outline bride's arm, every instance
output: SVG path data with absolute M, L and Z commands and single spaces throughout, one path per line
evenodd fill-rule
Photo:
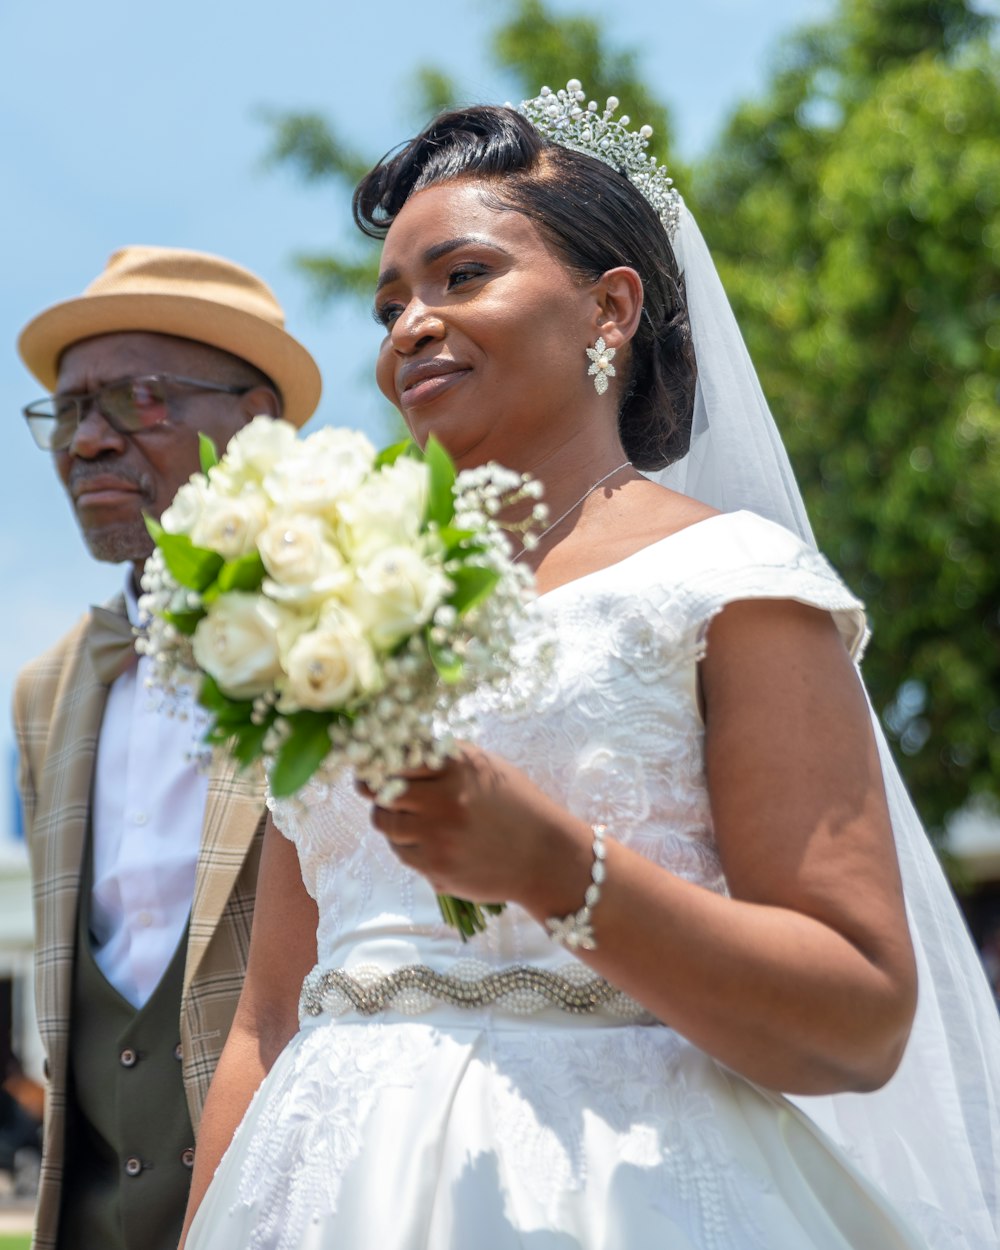
M 706 710 L 706 768 L 716 836 L 732 898 L 721 897 L 655 866 L 608 835 L 607 877 L 592 919 L 599 949 L 580 958 L 723 1063 L 762 1085 L 799 1094 L 871 1089 L 888 1079 L 902 1054 L 915 1006 L 915 974 L 879 764 L 863 690 L 829 615 L 791 602 L 755 601 L 731 605 L 713 622 L 702 672 Z M 399 847 L 399 857 L 425 873 L 437 889 L 478 899 L 505 898 L 519 902 L 539 921 L 578 910 L 590 878 L 592 832 L 503 760 L 472 749 L 465 760 L 442 777 L 416 780 L 391 812 L 375 808 L 374 820 Z
M 210 1087 L 199 1128 L 191 1191 L 181 1241 L 183 1248 L 191 1220 L 259 1084 L 298 1027 L 298 998 L 304 976 L 316 965 L 317 906 L 303 887 L 296 850 L 268 819 L 261 860 L 246 977 L 234 1020 Z
M 616 907 L 604 917 L 614 926 L 591 964 L 652 1005 L 657 1014 L 727 1065 L 768 1087 L 804 1094 L 877 1088 L 891 1076 L 902 1055 L 915 1008 L 916 978 L 878 755 L 863 690 L 829 615 L 788 601 L 735 603 L 714 620 L 702 672 L 706 719 L 705 760 L 714 829 L 731 897 L 720 897 L 659 872 L 655 874 L 623 847 L 610 847 L 608 877 L 623 889 Z

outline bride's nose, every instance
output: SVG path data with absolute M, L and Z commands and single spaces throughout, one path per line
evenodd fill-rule
M 393 348 L 401 354 L 408 355 L 418 351 L 429 343 L 442 340 L 446 331 L 444 321 L 438 313 L 417 299 L 409 300 L 406 307 L 395 320 L 391 328 L 390 337 Z

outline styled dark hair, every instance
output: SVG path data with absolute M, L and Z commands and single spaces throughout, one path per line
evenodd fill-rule
M 360 229 L 372 238 L 383 238 L 410 196 L 428 186 L 456 179 L 482 180 L 486 204 L 498 210 L 519 211 L 532 220 L 570 271 L 591 282 L 609 270 L 623 265 L 637 271 L 644 287 L 644 310 L 630 346 L 629 368 L 619 419 L 620 437 L 626 454 L 638 469 L 659 469 L 684 455 L 688 449 L 697 373 L 682 279 L 668 237 L 654 210 L 624 175 L 599 160 L 545 140 L 524 117 L 508 107 L 481 106 L 445 112 L 396 153 L 387 155 L 361 180 L 353 196 L 353 214 Z

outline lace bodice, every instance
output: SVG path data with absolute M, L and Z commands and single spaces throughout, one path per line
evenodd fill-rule
M 506 694 L 482 699 L 470 710 L 478 743 L 515 763 L 541 788 L 587 822 L 604 822 L 610 835 L 687 880 L 724 893 L 726 885 L 715 842 L 703 766 L 703 726 L 697 699 L 697 664 L 704 651 L 709 621 L 730 601 L 755 597 L 796 599 L 832 611 L 851 652 L 857 656 L 866 635 L 862 608 L 821 556 L 785 530 L 750 513 L 721 514 L 652 544 L 622 561 L 541 596 L 534 607 L 542 628 L 532 630 L 517 654 L 517 668 Z M 562 970 L 577 963 L 516 905 L 489 922 L 488 931 L 465 944 L 441 921 L 432 889 L 420 875 L 402 865 L 369 823 L 367 807 L 346 778 L 331 788 L 313 782 L 297 800 L 273 803 L 276 824 L 296 843 L 306 889 L 317 900 L 319 968 L 391 970 L 418 963 L 443 972 L 471 958 L 493 969 L 518 963 Z M 542 650 L 546 651 L 544 681 L 537 680 Z

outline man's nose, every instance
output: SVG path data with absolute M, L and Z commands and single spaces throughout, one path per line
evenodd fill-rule
M 87 400 L 72 438 L 67 449 L 70 455 L 85 459 L 94 459 L 107 452 L 121 453 L 126 447 L 126 436 L 116 430 L 101 412 L 95 400 Z

